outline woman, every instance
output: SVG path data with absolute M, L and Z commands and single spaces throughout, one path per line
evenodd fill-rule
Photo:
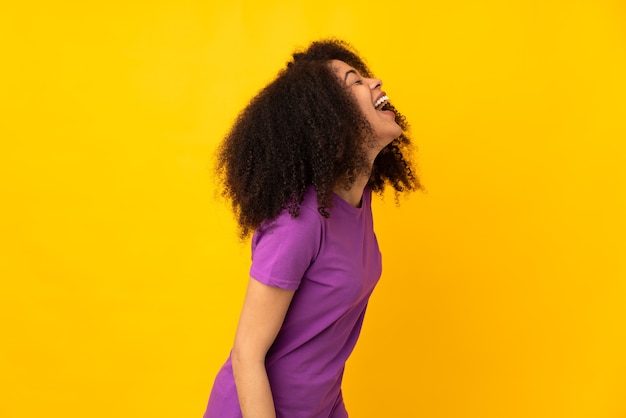
M 371 191 L 381 192 L 388 183 L 398 192 L 421 188 L 406 156 L 410 143 L 404 132 L 407 127 L 404 117 L 390 104 L 379 79 L 373 78 L 363 61 L 349 45 L 340 40 L 313 42 L 305 51 L 294 53 L 293 58 L 274 80 L 257 95 L 240 115 L 219 149 L 217 170 L 238 219 L 242 238 L 253 232 L 251 275 L 231 354 L 215 380 L 204 418 L 259 417 L 311 418 L 348 417 L 340 389 L 345 363 L 358 339 L 368 300 L 381 273 L 381 256 L 373 229 L 371 206 Z

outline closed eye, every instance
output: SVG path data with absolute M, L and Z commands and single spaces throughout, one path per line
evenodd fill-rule
M 360 75 L 356 70 L 352 69 L 351 69 L 347 71 L 344 77 L 344 81 L 348 86 L 348 78 L 351 74 L 355 76 L 356 77 L 360 77 Z M 353 81 L 352 85 L 357 84 L 363 84 L 363 80 L 360 78 L 359 78 L 354 82 Z

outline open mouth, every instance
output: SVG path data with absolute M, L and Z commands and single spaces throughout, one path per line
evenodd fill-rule
M 374 108 L 377 110 L 381 111 L 388 110 L 390 109 L 389 104 L 389 99 L 387 95 L 382 95 L 374 104 Z

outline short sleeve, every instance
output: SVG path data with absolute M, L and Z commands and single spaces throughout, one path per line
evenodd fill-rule
M 306 271 L 318 255 L 321 243 L 322 227 L 320 216 L 317 212 L 302 206 L 298 218 L 292 218 L 288 212 L 284 211 L 270 224 L 256 230 L 252 239 L 252 263 L 250 271 L 251 277 L 264 284 L 289 290 L 297 290 Z

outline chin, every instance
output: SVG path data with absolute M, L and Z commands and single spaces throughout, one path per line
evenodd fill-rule
M 386 147 L 396 139 L 400 137 L 402 133 L 402 129 L 398 126 L 397 129 L 390 129 L 383 133 L 377 135 L 377 141 L 381 149 Z
M 391 139 L 389 140 L 389 144 L 390 143 L 394 140 L 398 138 L 402 135 L 402 131 L 401 129 L 397 129 L 399 130 L 393 134 Z

